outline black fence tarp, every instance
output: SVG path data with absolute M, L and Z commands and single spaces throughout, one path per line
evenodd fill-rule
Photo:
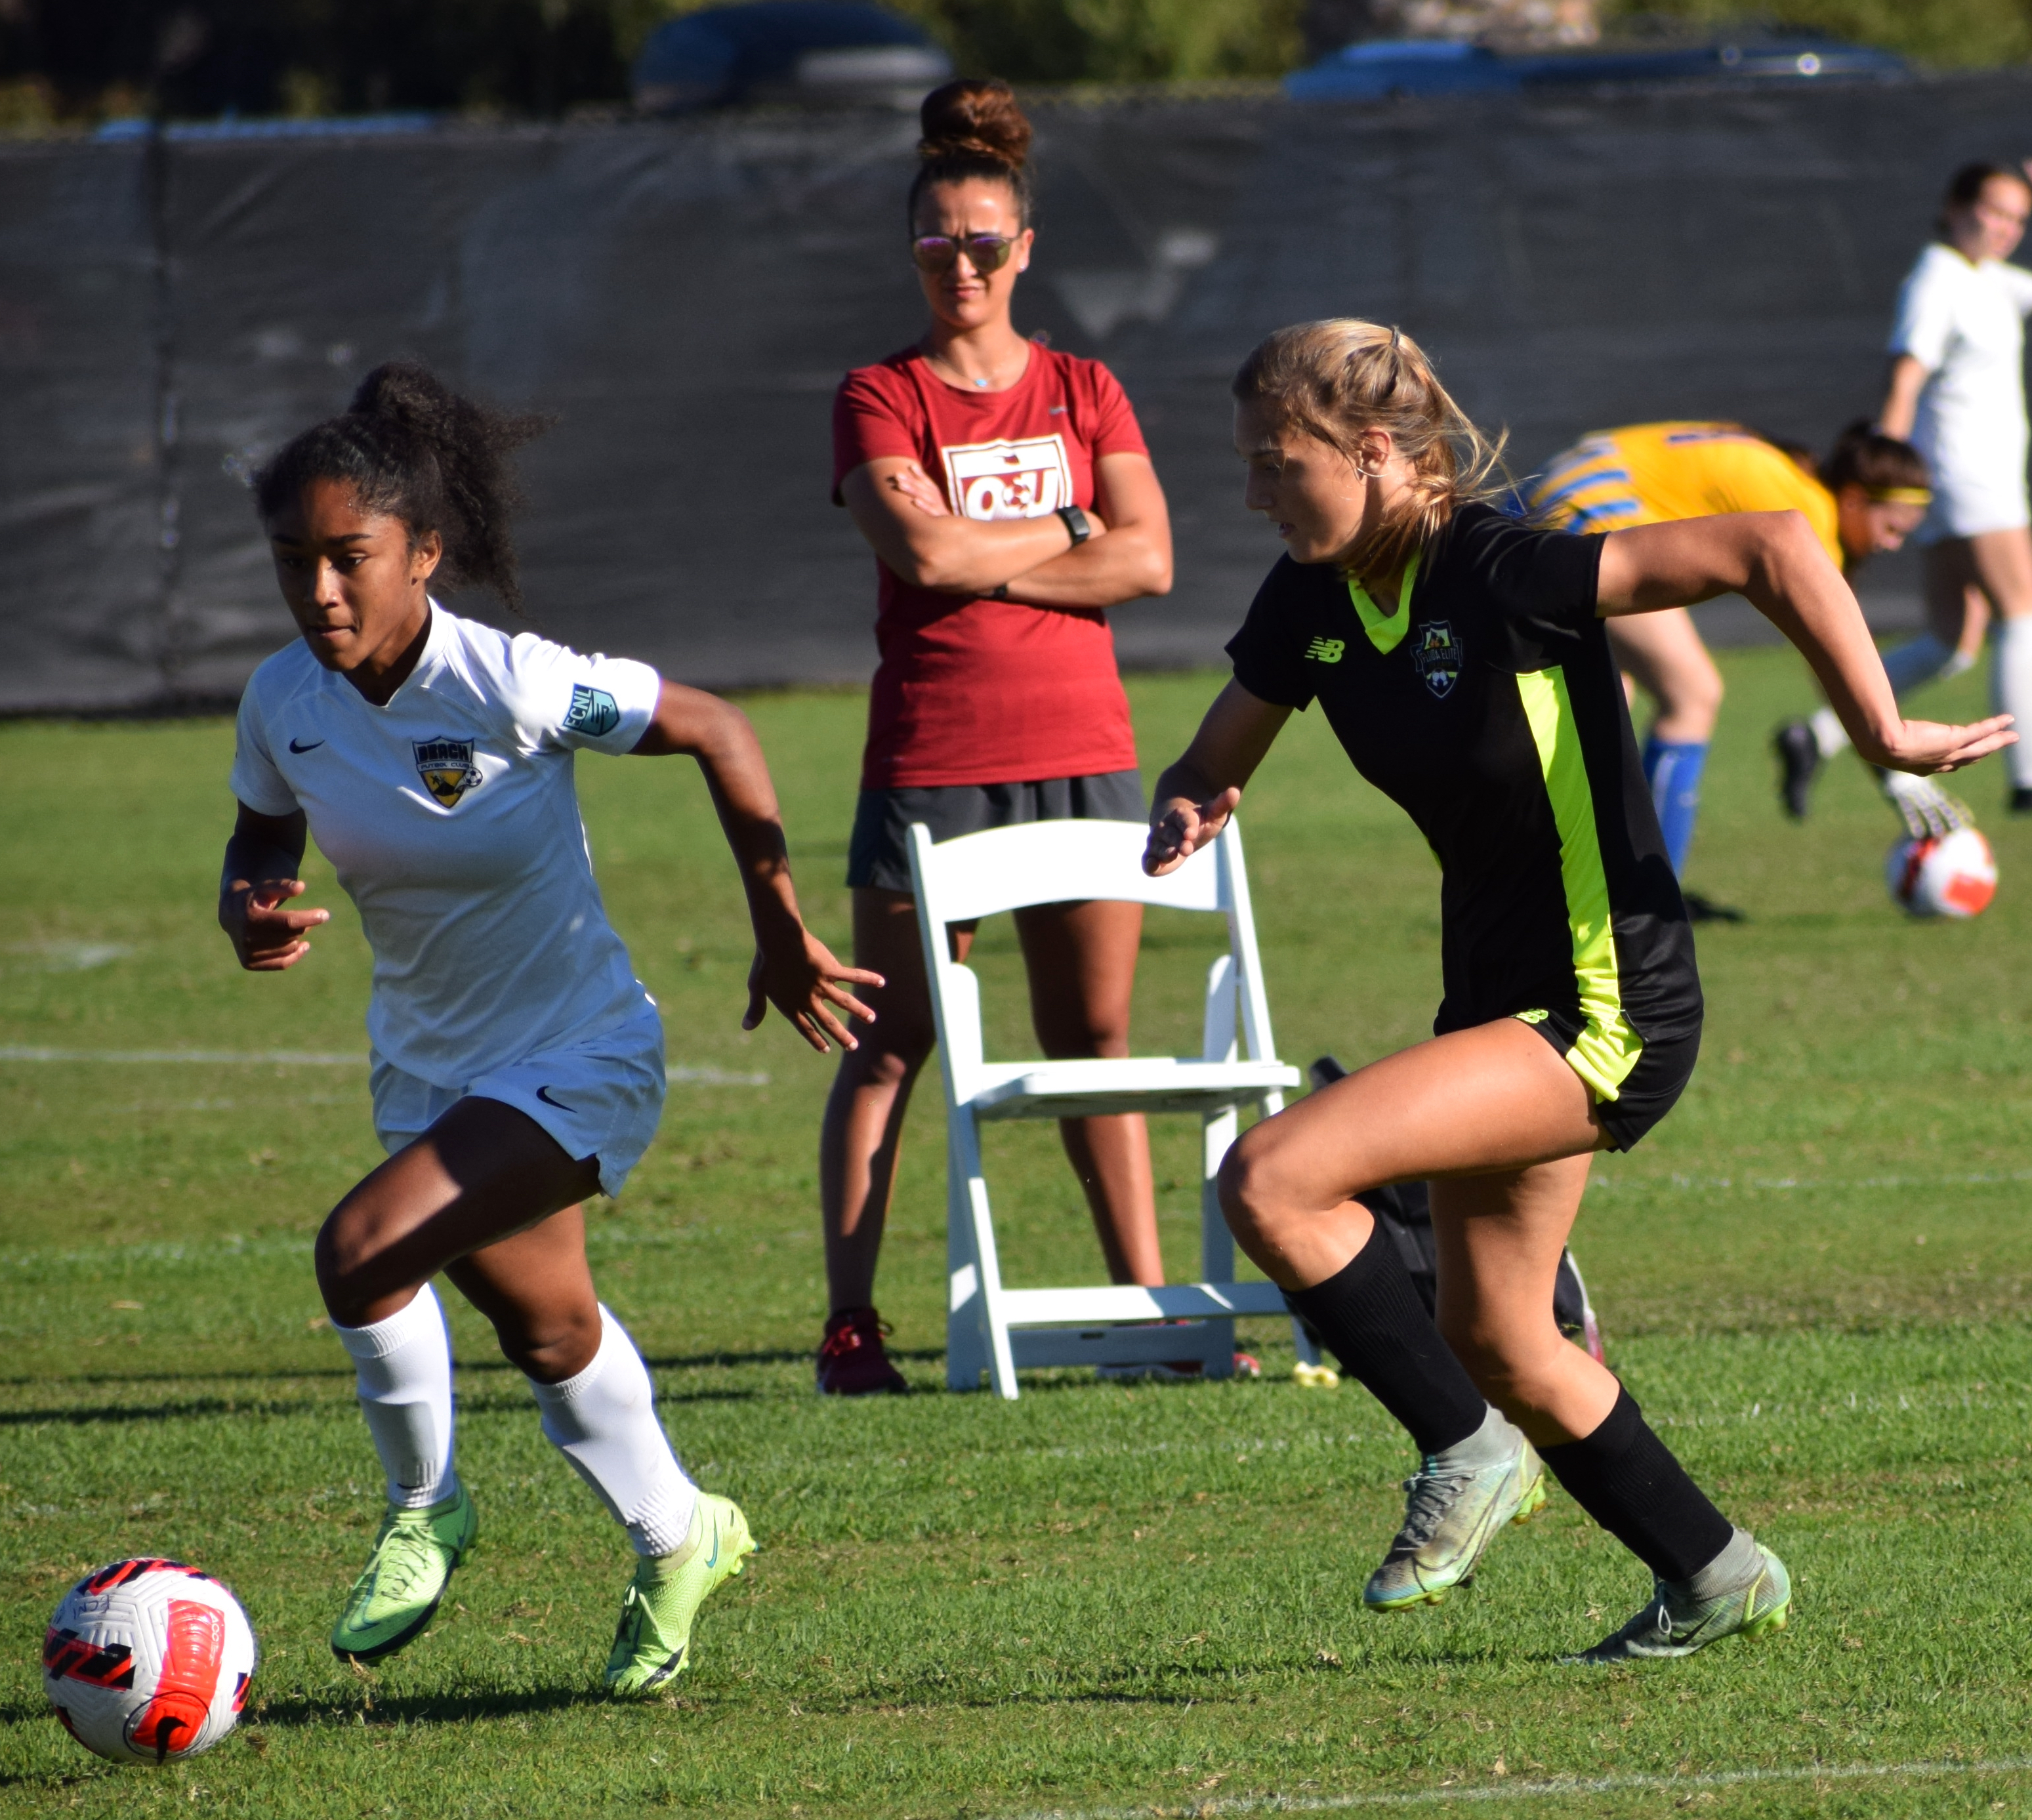
M 16 144 L 0 150 L 0 608 L 8 633 L 0 712 L 136 708 L 230 700 L 255 663 L 289 637 L 244 488 L 247 469 L 298 427 L 342 405 L 362 372 L 392 354 L 420 356 L 457 385 L 561 415 L 524 460 L 532 505 L 521 530 L 529 615 L 546 631 L 709 685 L 863 679 L 872 667 L 872 561 L 828 497 L 830 395 L 842 371 L 910 342 L 922 325 L 901 218 L 915 127 L 896 114 L 767 114 L 657 125 L 428 131 L 405 136 Z M 1225 387 L 1240 355 L 1268 328 L 1312 316 L 1355 313 L 1401 323 L 1432 349 L 1462 403 L 1486 425 L 1508 424 L 1523 469 L 1588 428 L 1669 415 L 1731 416 L 1818 443 L 1875 402 L 1891 301 L 1956 162 L 2022 151 L 2032 81 L 1997 77 L 1781 95 L 1736 92 L 1327 107 L 1263 100 L 1150 99 L 1039 106 L 1040 245 L 1018 298 L 1020 326 L 1111 362 L 1135 399 L 1175 510 L 1176 591 L 1114 615 L 1124 662 L 1158 666 L 1215 659 L 1276 548 L 1240 509 Z M 1881 617 L 1910 614 L 1911 570 L 1890 564 L 1869 596 Z

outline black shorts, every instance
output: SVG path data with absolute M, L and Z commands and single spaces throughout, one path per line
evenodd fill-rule
M 1672 1110 L 1692 1076 L 1700 1045 L 1701 1026 L 1696 1022 L 1689 1033 L 1675 1038 L 1646 1041 L 1634 1067 L 1623 1080 L 1616 1100 L 1596 1099 L 1599 1122 L 1613 1140 L 1611 1149 L 1627 1152 Z M 1578 1020 L 1565 1013 L 1556 1011 L 1527 1022 L 1564 1058 L 1577 1041 L 1582 1026 Z
M 913 823 L 925 823 L 936 843 L 995 828 L 1055 820 L 1089 819 L 1144 823 L 1148 815 L 1140 772 L 1128 771 L 1025 783 L 863 790 L 860 794 L 850 846 L 846 884 L 909 893 L 913 889 L 908 850 L 908 830 Z

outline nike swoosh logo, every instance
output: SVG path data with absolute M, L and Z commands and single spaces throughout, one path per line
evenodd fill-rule
M 551 1096 L 547 1086 L 540 1086 L 536 1092 L 539 1099 L 547 1104 L 562 1110 L 572 1110 L 575 1109 L 557 1101 Z
M 292 738 L 289 742 L 289 750 L 293 753 L 301 754 L 318 748 L 326 743 L 323 739 L 304 744 Z
M 720 1535 L 715 1519 L 712 1541 L 712 1551 L 704 1566 L 709 1570 L 715 1566 L 719 1557 L 719 1545 Z

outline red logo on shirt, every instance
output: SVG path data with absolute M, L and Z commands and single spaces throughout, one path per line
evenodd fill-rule
M 944 447 L 948 497 L 957 513 L 975 520 L 1001 520 L 1044 517 L 1074 503 L 1071 473 L 1063 437 L 1056 433 L 1046 436 Z

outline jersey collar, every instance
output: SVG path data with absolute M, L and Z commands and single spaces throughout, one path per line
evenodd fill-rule
M 343 677 L 327 672 L 331 681 L 341 685 L 340 699 L 354 701 L 371 713 L 384 714 L 394 712 L 413 694 L 428 691 L 445 669 L 452 640 L 451 618 L 435 599 L 426 596 L 430 618 L 425 645 L 414 667 L 385 704 L 372 704 Z
M 1393 651 L 1408 630 L 1410 604 L 1422 552 L 1413 552 L 1400 582 L 1396 611 L 1386 616 L 1378 607 L 1364 586 L 1350 574 L 1347 579 L 1349 596 L 1371 643 L 1385 656 Z

